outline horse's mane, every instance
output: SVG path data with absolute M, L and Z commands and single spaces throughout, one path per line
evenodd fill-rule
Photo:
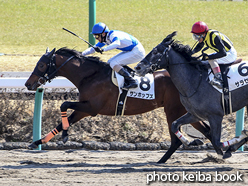
M 67 48 L 68 47 L 63 47 L 61 48 L 54 53 L 56 54 L 68 57 L 74 56 L 80 60 L 80 61 L 84 60 L 82 61 L 86 61 L 88 60 L 104 67 L 106 66 L 110 66 L 108 64 L 102 61 L 101 61 L 99 57 L 89 56 L 85 57 L 87 56 L 82 56 L 82 53 L 76 50 Z
M 175 51 L 179 53 L 188 61 L 198 61 L 197 58 L 192 56 L 193 53 L 190 46 L 188 45 L 183 45 L 180 41 L 176 40 L 173 39 L 173 37 L 177 35 L 177 33 L 175 30 L 173 33 L 168 35 L 162 42 L 162 44 L 166 45 L 166 46 L 170 45 Z
M 66 47 L 62 47 L 64 48 L 61 48 L 54 53 L 56 54 L 68 57 L 74 56 L 78 58 L 81 58 L 82 56 L 82 54 L 80 52 L 73 49 L 70 49 Z

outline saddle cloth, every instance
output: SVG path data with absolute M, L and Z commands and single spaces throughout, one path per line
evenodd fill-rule
M 135 75 L 134 78 L 138 82 L 138 86 L 137 88 L 133 88 L 128 90 L 127 97 L 131 97 L 136 98 L 150 100 L 155 99 L 154 81 L 154 77 L 153 74 L 147 74 L 143 77 L 142 77 Z M 121 86 L 122 88 L 124 84 L 124 77 L 114 71 L 112 71 L 112 81 L 119 89 L 119 94 L 123 93 L 122 92 Z
M 233 65 L 231 65 L 229 70 L 227 74 L 229 87 L 229 91 L 233 91 L 234 90 L 242 87 L 248 85 L 248 61 L 241 61 L 243 62 Z M 216 86 L 212 86 L 221 93 L 223 93 L 223 90 L 216 87 Z M 215 76 L 211 73 L 209 76 L 209 77 L 210 82 L 213 78 Z M 209 74 L 211 71 L 211 69 L 209 69 Z

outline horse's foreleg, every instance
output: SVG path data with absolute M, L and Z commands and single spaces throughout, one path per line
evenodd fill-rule
M 211 139 L 211 141 L 214 148 L 218 155 L 223 155 L 223 150 L 222 152 L 223 145 L 220 141 L 221 135 L 221 127 L 223 116 L 216 115 L 212 115 L 208 118 L 208 122 L 209 120 L 211 130 L 210 131 L 212 141 Z
M 185 136 L 181 133 L 179 129 L 182 125 L 192 123 L 198 122 L 199 120 L 200 119 L 191 114 L 187 112 L 186 114 L 182 116 L 178 119 L 172 123 L 172 128 L 171 126 L 172 131 L 180 140 L 183 144 L 187 146 L 191 144 L 190 143 Z
M 206 122 L 200 121 L 196 123 L 191 123 L 191 125 L 205 136 L 205 137 L 211 141 L 212 141 L 210 133 L 210 126 L 205 123 Z M 198 146 L 203 144 L 203 141 L 202 141 L 198 139 L 197 139 L 193 141 L 188 145 L 191 146 Z
M 50 132 L 43 138 L 34 142 L 30 145 L 29 144 L 29 148 L 34 149 L 38 148 L 38 145 L 44 144 L 51 140 L 52 138 L 62 130 L 62 124 L 60 124 Z
M 35 149 L 39 146 L 38 145 L 44 144 L 51 140 L 54 136 L 63 130 L 62 125 L 62 123 L 60 123 L 57 127 L 50 132 L 43 138 L 34 142 L 30 145 L 29 144 L 29 148 L 34 149 Z M 85 117 L 89 115 L 87 113 L 77 112 L 79 111 L 74 111 L 69 117 L 68 119 L 69 123 L 69 125 L 71 125 L 76 122 Z
M 61 105 L 60 110 L 61 110 L 62 126 L 62 130 L 63 128 L 62 137 L 63 143 L 66 143 L 68 140 L 68 134 L 69 122 L 67 116 L 67 109 L 69 108 L 69 104 L 67 104 L 71 102 L 65 102 Z
M 90 115 L 90 113 L 94 113 L 93 112 L 89 103 L 90 102 L 65 102 L 61 105 L 60 110 L 61 110 L 62 124 L 62 130 L 63 128 L 62 139 L 65 144 L 68 140 L 68 129 L 70 125 L 67 116 L 67 109 L 74 109 L 72 110 L 83 112 L 88 114 L 86 115 Z M 81 116 L 80 120 L 82 118 Z M 79 120 L 78 118 L 77 122 Z M 70 122 L 71 124 L 71 121 Z

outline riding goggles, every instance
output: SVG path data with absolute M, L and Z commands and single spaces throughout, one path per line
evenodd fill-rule
M 194 35 L 192 36 L 194 40 L 199 41 L 202 37 L 203 39 L 203 35 L 192 34 Z
M 99 39 L 100 38 L 100 34 L 95 35 L 97 34 L 95 34 L 93 35 L 95 39 Z

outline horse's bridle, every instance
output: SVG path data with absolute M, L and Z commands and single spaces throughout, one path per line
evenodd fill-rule
M 161 55 L 155 62 L 155 63 L 150 62 L 146 59 L 142 59 L 146 61 L 150 64 L 149 72 L 152 73 L 157 70 L 162 68 L 161 67 L 160 64 L 157 63 L 160 62 L 162 60 L 165 55 L 167 62 L 166 64 L 167 68 L 171 65 L 177 65 L 182 64 L 184 63 L 170 64 L 169 65 L 169 61 L 168 52 L 171 46 L 169 44 L 168 47 L 166 47 Z M 181 94 L 180 90 L 179 93 L 179 94 L 184 97 L 190 98 L 191 97 L 196 93 L 201 83 L 202 79 L 202 71 L 200 71 L 200 80 L 197 86 L 197 87 L 191 95 L 189 96 Z
M 62 65 L 57 68 L 56 67 L 56 55 L 54 54 L 49 58 L 45 55 L 42 56 L 40 60 L 42 60 L 47 66 L 47 67 L 46 71 L 43 72 L 39 70 L 38 69 L 34 70 L 32 74 L 33 74 L 39 77 L 37 83 L 40 87 L 40 85 L 45 85 L 47 81 L 50 82 L 51 82 L 51 80 L 55 78 L 58 71 L 61 68 L 69 61 L 76 56 L 74 56 L 74 55 L 68 58 Z M 43 84 L 42 82 L 43 80 Z
M 149 63 L 150 69 L 149 67 L 149 72 L 152 73 L 157 70 L 160 69 L 161 69 L 161 67 L 159 63 L 162 59 L 165 55 L 166 56 L 166 60 L 168 60 L 168 52 L 170 45 L 169 47 L 165 47 L 165 48 L 163 52 L 160 56 L 155 62 L 156 63 L 153 63 L 149 61 L 145 58 L 142 60 L 144 60 Z

